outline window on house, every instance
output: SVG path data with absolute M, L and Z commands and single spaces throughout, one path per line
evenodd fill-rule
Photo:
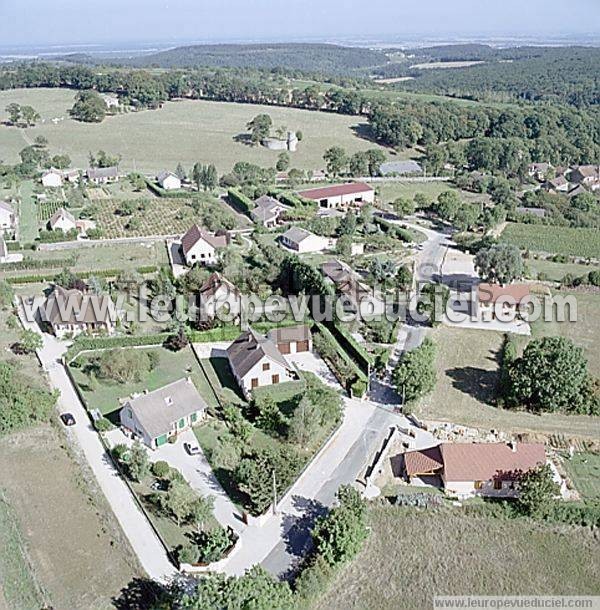
M 479 490 L 483 488 L 483 481 L 475 481 L 474 484 L 474 488 L 477 490 Z
M 251 379 L 251 388 L 255 388 L 258 387 L 259 383 L 258 382 L 258 378 L 255 378 Z
M 272 383 L 274 384 L 278 384 L 279 382 L 279 374 L 275 374 L 273 375 L 272 376 Z
M 495 479 L 494 481 L 493 488 L 496 490 L 501 490 L 503 486 L 502 483 L 503 482 L 499 479 Z
M 270 368 L 270 363 L 263 363 L 262 366 L 262 370 L 264 371 L 268 371 Z

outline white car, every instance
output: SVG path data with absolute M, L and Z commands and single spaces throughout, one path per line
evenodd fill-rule
M 199 445 L 186 442 L 183 446 L 184 446 L 185 451 L 191 456 L 200 454 L 200 450 Z

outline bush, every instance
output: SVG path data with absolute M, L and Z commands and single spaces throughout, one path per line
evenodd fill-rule
M 241 211 L 247 215 L 249 215 L 251 210 L 254 206 L 254 204 L 251 199 L 244 194 L 237 188 L 229 188 L 228 191 L 228 196 L 232 203 L 238 207 L 239 207 Z
M 438 507 L 442 505 L 442 499 L 440 496 L 430 493 L 419 493 L 405 494 L 399 493 L 396 499 L 395 505 L 404 507 L 423 508 L 427 508 Z
M 171 467 L 166 461 L 160 460 L 153 464 L 151 469 L 153 475 L 160 479 L 166 479 L 171 471 Z
M 181 546 L 177 551 L 177 559 L 180 563 L 189 564 L 194 564 L 198 563 L 200 552 L 197 545 L 191 543 L 191 542 Z
M 95 429 L 99 432 L 107 432 L 115 428 L 115 427 L 109 419 L 102 417 L 94 422 Z
M 201 562 L 208 563 L 212 563 L 221 559 L 233 544 L 234 540 L 233 530 L 217 527 L 205 533 L 200 537 L 199 549 L 200 553 L 199 558 Z

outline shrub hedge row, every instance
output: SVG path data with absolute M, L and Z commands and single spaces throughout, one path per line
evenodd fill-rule
M 149 190 L 155 194 L 160 197 L 169 198 L 189 198 L 191 195 L 191 193 L 183 189 L 171 190 L 166 190 L 162 188 L 156 183 L 150 179 L 146 179 L 146 183 Z
M 327 324 L 329 329 L 341 346 L 356 363 L 366 376 L 368 375 L 374 362 L 373 358 L 365 349 L 362 345 L 357 342 L 343 325 L 338 321 Z
M 228 189 L 228 196 L 231 201 L 237 206 L 241 209 L 241 211 L 247 215 L 249 215 L 251 210 L 254 206 L 253 201 L 238 189 L 234 187 Z
M 51 278 L 46 274 L 34 274 L 36 275 L 18 276 L 5 278 L 8 283 L 13 284 L 25 284 L 45 282 L 49 281 Z M 90 270 L 76 271 L 76 275 L 83 278 L 87 278 L 91 276 L 101 277 L 105 278 L 110 277 L 116 277 L 122 273 L 124 269 L 106 269 L 104 270 Z M 160 268 L 160 266 L 154 265 L 149 265 L 136 268 L 135 271 L 143 275 L 157 272 Z
M 25 258 L 19 262 L 5 263 L 2 267 L 2 271 L 12 271 L 33 269 L 56 268 L 70 267 L 74 265 L 77 257 L 73 256 L 69 258 L 53 259 L 37 259 Z
M 385 232 L 393 235 L 405 242 L 412 242 L 414 238 L 410 231 L 392 223 L 378 216 L 374 216 L 373 219 Z

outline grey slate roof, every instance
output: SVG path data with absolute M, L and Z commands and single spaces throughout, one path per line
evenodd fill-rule
M 311 334 L 309 327 L 306 325 L 299 325 L 295 326 L 290 326 L 275 328 L 269 331 L 267 337 L 276 344 L 310 340 Z
M 413 160 L 408 160 L 404 161 L 397 161 L 382 163 L 380 166 L 380 173 L 385 176 L 391 174 L 415 174 L 422 173 L 422 168 L 420 164 Z
M 111 167 L 103 168 L 89 168 L 86 173 L 86 174 L 89 179 L 112 178 L 118 177 L 118 169 L 115 165 Z
M 236 375 L 240 378 L 244 377 L 253 367 L 265 357 L 276 362 L 287 369 L 291 371 L 290 365 L 279 351 L 276 345 L 272 340 L 257 333 L 254 330 L 250 329 L 241 333 L 239 337 L 231 344 L 227 350 L 227 355 L 232 369 Z
M 304 229 L 299 227 L 293 226 L 286 231 L 282 236 L 292 242 L 299 243 L 313 235 L 310 231 Z
M 191 379 L 183 378 L 156 390 L 129 400 L 125 406 L 131 408 L 138 422 L 152 439 L 169 432 L 173 423 L 184 417 L 188 416 L 193 412 L 207 410 L 207 404 L 200 395 Z

